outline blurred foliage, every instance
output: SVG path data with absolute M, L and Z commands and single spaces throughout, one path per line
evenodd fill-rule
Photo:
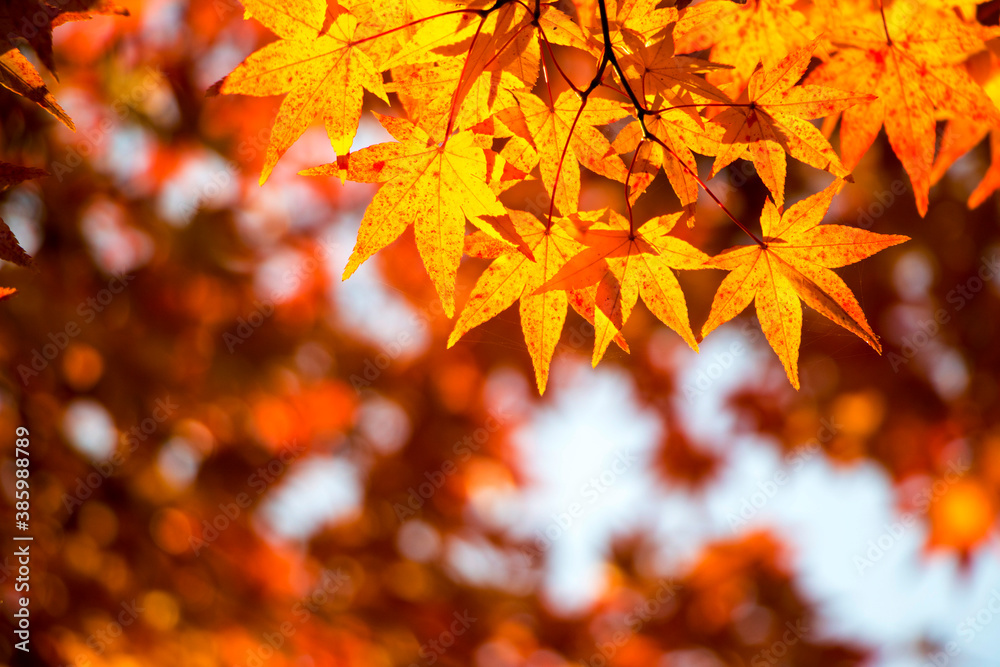
M 0 282 L 19 291 L 0 306 L 0 433 L 7 444 L 19 424 L 32 433 L 32 662 L 56 665 L 617 665 L 674 664 L 682 655 L 728 665 L 757 665 L 767 652 L 771 664 L 855 665 L 872 649 L 824 639 L 814 631 L 817 611 L 790 567 L 792 546 L 769 532 L 751 532 L 710 544 L 681 574 L 662 571 L 651 536 L 634 534 L 608 548 L 604 585 L 597 605 L 569 618 L 558 614 L 539 592 L 547 558 L 525 559 L 530 546 L 483 520 L 482 494 L 530 483 L 515 436 L 536 407 L 549 407 L 575 378 L 564 372 L 544 400 L 533 395 L 531 367 L 512 311 L 445 350 L 452 323 L 442 316 L 409 234 L 380 255 L 378 279 L 416 313 L 412 336 L 381 344 L 351 319 L 336 276 L 324 268 L 332 231 L 356 223 L 372 190 L 294 176 L 295 166 L 279 167 L 263 191 L 256 185 L 275 99 L 204 98 L 206 86 L 271 37 L 231 0 L 129 3 L 130 15 L 63 25 L 55 30 L 56 97 L 77 123 L 75 134 L 30 101 L 0 90 L 0 155 L 5 161 L 47 169 L 51 175 L 3 192 L 0 209 L 34 259 L 33 270 L 5 264 Z M 927 217 L 917 216 L 912 195 L 891 195 L 907 178 L 882 137 L 859 166 L 833 214 L 851 225 L 870 211 L 877 230 L 910 235 L 913 241 L 843 273 L 886 345 L 881 359 L 859 339 L 808 312 L 801 356 L 802 391 L 790 389 L 777 358 L 768 355 L 757 375 L 725 400 L 743 433 L 763 435 L 783 453 L 792 453 L 832 422 L 837 428 L 821 442 L 822 455 L 845 469 L 873 460 L 895 480 L 901 510 L 914 502 L 913 486 L 934 489 L 917 520 L 929 524 L 928 547 L 969 559 L 993 532 L 1000 498 L 1000 313 L 997 282 L 975 283 L 976 272 L 1000 247 L 996 195 L 971 212 L 964 203 L 989 161 L 984 145 L 974 150 L 933 188 Z M 680 380 L 690 351 L 643 310 L 625 328 L 633 353 L 608 352 L 635 385 L 635 401 L 665 423 L 655 469 L 664 488 L 684 488 L 697 499 L 724 465 L 725 450 L 686 436 L 683 416 L 689 395 L 718 389 Z M 361 482 L 357 506 L 309 536 L 305 544 L 262 538 L 261 507 L 294 467 L 332 459 L 349 462 Z M 733 212 L 760 210 L 766 191 L 756 178 L 732 188 L 715 179 Z M 593 331 L 572 313 L 557 356 L 587 360 Z M 722 275 L 705 271 L 681 277 L 705 311 Z M 5 485 L 0 525 L 13 527 L 12 448 L 5 443 L 0 464 Z M 690 237 L 718 244 L 724 216 L 706 205 Z M 814 171 L 789 168 L 790 201 L 816 190 Z M 746 313 L 731 326 L 749 348 L 763 345 L 758 328 Z M 478 580 L 455 568 L 454 554 L 463 545 L 474 545 Z M 96 465 L 84 452 L 109 433 L 115 456 Z M 269 302 L 268 270 L 295 277 L 280 298 Z M 442 483 L 404 519 L 399 510 L 432 478 Z M 468 291 L 484 264 L 468 261 L 460 272 L 458 289 Z M 7 628 L 0 635 L 0 662 L 20 661 Z M 4 621 L 15 598 L 11 570 L 3 569 Z M 302 149 L 333 157 L 321 132 Z M 970 464 L 958 483 L 944 482 L 958 460 Z M 587 196 L 598 202 L 606 193 L 596 181 Z

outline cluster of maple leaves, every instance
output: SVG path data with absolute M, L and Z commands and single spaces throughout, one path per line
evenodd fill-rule
M 762 328 L 796 389 L 803 302 L 880 350 L 880 345 L 854 295 L 832 269 L 854 263 L 907 238 L 822 222 L 832 200 L 882 129 L 910 177 L 918 212 L 927 211 L 929 188 L 954 161 L 989 134 L 995 162 L 969 201 L 978 204 L 1000 185 L 1000 112 L 991 99 L 997 58 L 989 48 L 999 29 L 977 21 L 977 2 L 966 0 L 688 1 L 680 0 L 475 0 L 466 3 L 441 0 L 293 0 L 279 5 L 262 0 L 242 0 L 247 13 L 278 36 L 209 90 L 209 94 L 284 95 L 273 126 L 260 183 L 317 116 L 322 118 L 337 160 L 301 173 L 379 185 L 365 214 L 344 277 L 412 226 L 421 258 L 449 318 L 455 315 L 455 279 L 463 255 L 491 260 L 459 314 L 450 342 L 519 301 L 521 324 L 540 390 L 544 392 L 549 366 L 570 306 L 595 326 L 594 365 L 613 341 L 627 351 L 622 331 L 640 296 L 651 312 L 696 350 L 700 339 L 754 303 Z M 736 219 L 699 176 L 695 154 L 714 157 L 709 179 L 740 158 L 751 161 L 770 194 L 758 223 Z M 699 191 L 707 192 L 751 241 L 712 257 L 670 233 L 680 220 L 692 225 Z M 675 270 L 728 270 L 699 335 L 694 334 Z M 30 65 L 13 48 L 0 63 L 4 85 L 29 97 L 71 126 Z M 836 177 L 827 188 L 785 209 L 787 155 Z M 623 185 L 624 210 L 581 210 L 581 168 Z M 351 151 L 368 92 L 399 113 L 375 116 L 395 141 Z M 681 210 L 638 220 L 631 207 L 661 172 L 675 191 Z M 505 192 L 527 180 L 540 180 L 548 198 L 543 210 L 522 211 Z M 589 78 L 575 81 L 564 64 L 592 61 Z M 936 162 L 936 121 L 949 120 Z M 30 43 L 42 54 L 51 49 L 51 34 Z M 840 120 L 840 154 L 827 140 Z
M 62 0 L 47 2 L 40 0 L 5 0 L 0 7 L 0 85 L 7 89 L 32 101 L 50 113 L 71 130 L 76 130 L 73 122 L 48 89 L 41 75 L 33 64 L 18 48 L 22 44 L 29 45 L 46 68 L 54 74 L 56 70 L 53 53 L 52 29 L 67 22 L 91 19 L 93 15 L 108 14 L 128 15 L 127 10 L 107 0 Z M 0 259 L 25 267 L 31 266 L 31 259 L 20 245 L 7 224 L 0 218 Z M 45 170 L 13 164 L 0 160 L 0 193 L 24 181 L 49 175 Z M 8 287 L 0 287 L 0 300 L 13 295 L 16 289 Z
M 820 225 L 831 201 L 882 128 L 911 178 L 919 213 L 927 212 L 938 116 L 953 117 L 950 159 L 955 160 L 1000 121 L 1000 112 L 963 64 L 997 32 L 976 22 L 974 2 L 851 1 L 803 3 L 775 0 L 680 2 L 649 0 L 574 0 L 575 18 L 550 1 L 492 0 L 462 3 L 358 0 L 329 6 L 325 0 L 304 0 L 279 8 L 257 0 L 245 0 L 246 11 L 281 38 L 253 54 L 214 87 L 213 92 L 285 96 L 274 127 L 260 183 L 313 118 L 321 114 L 338 161 L 301 172 L 380 185 L 362 223 L 344 277 L 412 225 L 421 258 L 449 317 L 454 314 L 456 274 L 463 255 L 492 259 L 459 315 L 448 345 L 519 301 L 521 323 L 540 393 L 570 305 L 595 326 L 594 365 L 613 341 L 628 350 L 621 332 L 640 296 L 651 312 L 697 351 L 686 302 L 674 271 L 713 267 L 730 271 L 718 289 L 701 337 L 737 315 L 753 301 L 764 333 L 796 389 L 803 302 L 882 351 L 851 289 L 832 271 L 908 239 L 834 224 Z M 760 235 L 733 217 L 754 243 L 711 257 L 669 233 L 681 218 L 692 223 L 701 181 L 693 153 L 715 157 L 710 177 L 740 158 L 751 161 L 771 196 L 760 215 Z M 350 151 L 361 115 L 365 89 L 388 103 L 392 93 L 406 117 L 377 116 L 396 141 Z M 580 211 L 581 167 L 625 185 L 626 215 L 614 210 Z M 787 156 L 830 173 L 838 179 L 822 191 L 784 210 Z M 633 217 L 632 205 L 661 170 L 675 191 L 683 210 L 644 220 Z M 512 185 L 538 174 L 551 201 L 546 215 L 505 206 L 501 195 Z M 566 49 L 588 54 L 595 64 L 590 81 L 573 81 L 562 69 Z M 827 119 L 827 133 L 840 117 L 842 158 L 812 120 Z M 540 78 L 561 77 L 569 89 L 557 95 Z M 709 50 L 707 60 L 682 54 Z

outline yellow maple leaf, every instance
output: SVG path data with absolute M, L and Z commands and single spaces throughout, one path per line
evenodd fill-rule
M 713 123 L 725 128 L 720 150 L 713 165 L 712 176 L 739 157 L 746 157 L 752 161 L 779 208 L 783 207 L 786 170 L 786 153 L 807 164 L 842 177 L 850 174 L 824 136 L 809 120 L 834 114 L 858 104 L 872 101 L 876 96 L 863 93 L 859 94 L 819 85 L 795 85 L 806 71 L 816 44 L 811 44 L 795 50 L 771 68 L 759 67 L 749 79 L 748 86 L 733 106 L 712 119 Z
M 921 3 L 899 2 L 885 10 L 884 17 L 865 13 L 857 24 L 843 26 L 831 39 L 842 47 L 834 58 L 818 67 L 807 79 L 807 83 L 834 86 L 876 94 L 878 100 L 845 110 L 841 123 L 841 152 L 846 168 L 853 168 L 873 143 L 883 125 L 889 142 L 912 181 L 918 212 L 923 216 L 927 211 L 936 141 L 936 121 L 943 115 L 963 118 L 982 126 L 993 127 L 1000 125 L 1000 111 L 962 65 L 964 58 L 985 49 L 981 28 L 966 25 L 950 13 L 926 7 Z
M 477 144 L 478 138 L 470 131 L 454 134 L 445 142 L 437 143 L 422 130 L 406 120 L 376 115 L 382 124 L 398 141 L 378 144 L 339 157 L 337 162 L 301 171 L 306 175 L 331 175 L 358 182 L 380 183 L 380 187 L 366 211 L 359 230 L 357 242 L 343 275 L 345 280 L 367 259 L 396 239 L 408 226 L 413 225 L 418 250 L 448 317 L 454 314 L 454 284 L 463 249 L 466 218 L 492 236 L 523 244 L 511 231 L 506 210 L 488 184 L 490 172 L 486 151 Z M 494 170 L 500 157 L 490 152 Z
M 580 189 L 580 165 L 608 178 L 624 182 L 628 171 L 618 155 L 611 155 L 611 145 L 598 128 L 626 117 L 630 114 L 621 103 L 592 96 L 584 100 L 574 91 L 565 91 L 550 106 L 531 93 L 515 92 L 518 105 L 499 112 L 498 118 L 516 134 L 529 141 L 537 151 L 542 179 L 548 191 L 553 194 L 556 206 L 564 213 L 575 212 L 579 203 Z
M 740 313 L 753 301 L 766 339 L 781 359 L 792 386 L 799 388 L 797 363 L 801 336 L 802 314 L 800 299 L 821 314 L 860 337 L 880 354 L 881 347 L 853 293 L 832 269 L 855 263 L 884 249 L 908 240 L 906 236 L 878 234 L 861 229 L 832 224 L 820 224 L 833 198 L 841 189 L 843 181 L 838 180 L 822 191 L 795 204 L 782 214 L 771 200 L 766 200 L 761 219 L 764 245 L 742 246 L 730 249 L 712 258 L 712 266 L 730 271 L 716 293 L 709 316 L 702 329 L 702 338 Z
M 328 5 L 325 0 L 302 0 L 286 7 L 276 7 L 260 2 L 248 2 L 248 11 L 266 26 L 282 38 L 265 46 L 251 55 L 232 72 L 210 89 L 209 94 L 243 94 L 257 96 L 285 95 L 273 127 L 260 180 L 261 185 L 267 180 L 278 160 L 303 133 L 317 115 L 322 115 L 331 144 L 338 156 L 350 151 L 362 111 L 363 93 L 365 88 L 389 103 L 380 72 L 355 37 L 359 27 L 358 20 L 349 13 L 341 13 L 321 35 Z
M 593 224 L 584 235 L 583 242 L 586 246 L 541 287 L 539 291 L 579 289 L 596 285 L 595 340 L 592 362 L 594 366 L 603 358 L 609 344 L 623 328 L 640 296 L 651 312 L 667 326 L 674 330 L 697 352 L 698 346 L 689 324 L 686 300 L 672 269 L 704 269 L 709 257 L 686 242 L 668 234 L 683 214 L 677 213 L 660 216 L 647 221 L 634 232 L 625 217 L 612 210 L 609 221 Z
M 449 337 L 448 346 L 453 346 L 466 332 L 496 316 L 519 300 L 522 331 L 534 368 L 539 394 L 544 393 L 548 378 L 549 366 L 566 318 L 569 299 L 565 291 L 534 292 L 544 283 L 552 278 L 568 259 L 578 253 L 583 247 L 574 238 L 565 219 L 556 218 L 549 229 L 531 213 L 511 210 L 510 216 L 519 234 L 530 247 L 534 261 L 512 246 L 490 242 L 477 235 L 466 244 L 467 252 L 479 257 L 495 257 L 494 261 L 479 278 Z

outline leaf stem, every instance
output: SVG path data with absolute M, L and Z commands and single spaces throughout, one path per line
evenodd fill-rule
M 894 44 L 888 30 L 887 22 L 884 9 L 884 1 L 880 0 L 879 5 L 880 12 L 886 37 L 887 43 L 890 47 Z
M 556 58 L 551 45 L 542 27 L 538 26 L 539 33 L 543 42 L 545 45 L 550 58 L 559 74 L 571 89 L 578 94 L 582 92 L 573 82 L 564 71 L 563 71 Z
M 614 70 L 618 75 L 629 98 L 635 108 L 641 123 L 644 116 L 650 113 L 639 100 L 629 84 L 613 50 L 612 42 L 610 34 L 610 27 L 605 0 L 598 0 L 604 44 L 604 50 L 603 59 L 612 66 Z
M 480 23 L 475 32 L 458 79 L 458 85 L 453 96 L 449 117 L 441 147 L 446 146 L 452 132 L 459 108 L 462 102 L 459 97 L 463 87 L 463 78 L 466 74 L 472 54 L 487 19 L 493 12 L 512 2 L 524 6 L 523 2 L 516 0 L 497 0 L 492 7 L 484 10 L 475 10 L 476 14 L 480 16 Z M 500 49 L 496 56 L 504 50 Z M 507 47 L 508 42 L 503 48 Z
M 604 42 L 604 52 L 599 75 L 603 76 L 604 69 L 609 62 L 618 75 L 623 87 L 635 109 L 638 121 L 643 132 L 644 138 L 654 141 L 675 158 L 688 173 L 696 180 L 698 184 L 716 203 L 737 226 L 762 248 L 766 248 L 767 244 L 736 218 L 707 186 L 694 169 L 688 165 L 668 146 L 661 140 L 650 132 L 645 123 L 645 116 L 662 113 L 662 111 L 651 111 L 641 104 L 626 77 L 617 59 L 612 47 L 610 33 L 610 25 L 606 5 L 606 0 L 598 0 L 598 4 Z M 595 78 L 587 92 L 597 85 Z M 631 228 L 631 206 L 629 206 Z M 626 191 L 626 202 L 629 195 Z
M 635 235 L 635 229 L 631 199 L 629 188 L 629 182 L 641 149 L 646 140 L 644 136 L 640 141 L 635 150 L 627 172 L 624 185 L 625 195 L 625 199 L 628 217 L 630 235 Z
M 465 9 L 461 10 L 452 10 L 413 20 L 399 26 L 356 40 L 350 42 L 349 44 L 353 46 L 385 36 L 400 30 L 418 25 L 423 22 L 442 17 L 457 14 L 480 14 L 480 10 Z
M 489 14 L 487 13 L 481 16 L 480 22 L 474 35 L 460 73 L 458 79 L 458 83 L 455 91 L 453 95 L 447 124 L 442 143 L 442 146 L 446 146 L 451 134 L 461 101 L 459 97 L 463 87 L 463 79 L 469 66 L 473 50 L 475 49 L 476 43 L 482 33 L 482 29 Z
M 767 244 L 736 218 L 702 180 L 695 170 L 685 163 L 674 151 L 655 135 L 649 134 L 648 138 L 656 143 L 673 156 L 690 175 L 697 181 L 699 185 L 716 203 L 736 225 L 762 248 L 767 249 Z
M 582 96 L 581 105 L 570 127 L 566 142 L 561 153 L 555 176 L 552 195 L 550 201 L 550 205 L 548 213 L 548 218 L 546 222 L 546 229 L 551 229 L 552 217 L 554 210 L 562 168 L 577 124 L 586 105 L 586 96 Z

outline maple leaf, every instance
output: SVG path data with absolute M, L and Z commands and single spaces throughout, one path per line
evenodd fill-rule
M 448 347 L 453 346 L 466 332 L 498 315 L 519 300 L 522 331 L 534 368 L 539 393 L 544 394 L 551 360 L 565 322 L 569 297 L 565 291 L 534 293 L 544 282 L 553 277 L 569 258 L 578 253 L 582 246 L 574 239 L 568 220 L 554 217 L 550 229 L 529 212 L 512 210 L 510 216 L 518 232 L 530 248 L 534 262 L 513 246 L 489 239 L 478 233 L 467 237 L 466 252 L 472 256 L 495 259 L 478 279 L 462 311 L 448 340 Z
M 883 124 L 890 144 L 910 177 L 919 213 L 922 217 L 927 211 L 936 136 L 935 122 L 939 115 L 962 117 L 973 122 L 994 126 L 1000 123 L 1000 111 L 960 64 L 967 56 L 985 49 L 980 31 L 959 21 L 951 14 L 905 3 L 896 3 L 886 10 L 884 22 L 879 16 L 865 15 L 863 23 L 845 28 L 832 40 L 843 47 L 832 60 L 820 65 L 807 79 L 807 83 L 835 86 L 877 94 L 878 100 L 844 111 L 841 122 L 841 154 L 846 168 L 853 169 L 871 146 Z
M 38 178 L 49 175 L 48 172 L 42 169 L 26 167 L 5 162 L 0 161 L 0 193 L 26 180 Z
M 795 0 L 749 0 L 745 3 L 738 4 L 728 0 L 709 0 L 683 10 L 674 32 L 677 53 L 690 53 L 710 48 L 709 58 L 712 62 L 733 66 L 732 70 L 711 71 L 706 78 L 716 84 L 734 82 L 741 91 L 759 62 L 769 67 L 799 46 L 811 41 L 814 37 L 804 15 L 794 8 Z
M 40 0 L 8 0 L 0 5 L 0 39 L 7 47 L 15 47 L 18 40 L 26 41 L 35 52 L 42 63 L 51 73 L 55 71 L 52 48 L 52 21 L 61 11 Z
M 638 89 L 642 98 L 660 93 L 674 104 L 700 102 L 711 102 L 728 103 L 731 99 L 700 75 L 714 71 L 731 69 L 730 65 L 721 65 L 697 58 L 676 55 L 673 30 L 679 14 L 672 8 L 661 20 L 656 39 L 645 39 L 625 29 L 621 34 L 622 49 L 618 57 L 629 79 L 638 79 Z M 666 10 L 656 10 L 651 16 Z
M 599 286 L 595 285 L 589 288 L 567 290 L 566 293 L 568 297 L 570 306 L 596 330 L 597 295 L 598 287 Z M 619 331 L 613 339 L 617 346 L 627 354 L 630 354 L 630 349 L 628 344 L 623 335 Z
M 581 30 L 570 17 L 551 5 L 516 2 L 497 2 L 490 9 L 475 8 L 486 3 L 472 3 L 465 11 L 442 5 L 440 15 L 423 15 L 403 44 L 387 50 L 383 38 L 373 50 L 385 53 L 380 67 L 391 70 L 393 80 L 385 90 L 398 93 L 410 118 L 430 134 L 442 134 L 454 127 L 468 127 L 482 121 L 497 110 L 513 103 L 508 91 L 532 88 L 540 71 L 542 43 L 563 45 L 585 50 L 588 45 Z
M 731 270 L 717 297 L 702 336 L 756 299 L 769 338 L 795 385 L 800 328 L 802 300 L 878 348 L 878 343 L 851 293 L 830 269 L 856 261 L 904 239 L 819 223 L 841 182 L 796 205 L 782 217 L 787 155 L 845 179 L 850 171 L 811 119 L 845 117 L 844 144 L 855 146 L 847 118 L 876 102 L 877 85 L 852 85 L 858 77 L 803 78 L 820 43 L 825 49 L 823 67 L 833 68 L 844 52 L 898 48 L 931 67 L 954 67 L 994 32 L 975 23 L 972 3 L 944 22 L 949 36 L 936 45 L 914 38 L 895 44 L 887 34 L 912 34 L 891 19 L 872 47 L 864 44 L 865 26 L 848 28 L 840 41 L 811 39 L 819 28 L 880 17 L 861 1 L 799 10 L 794 0 L 710 0 L 697 4 L 667 0 L 578 0 L 579 25 L 549 2 L 503 0 L 402 0 L 386 3 L 352 0 L 331 4 L 309 0 L 282 7 L 248 0 L 247 10 L 280 37 L 253 54 L 210 92 L 284 95 L 260 182 L 315 115 L 323 115 L 338 160 L 300 173 L 379 184 L 365 212 L 344 278 L 412 225 L 419 254 L 448 316 L 453 316 L 455 280 L 463 254 L 493 260 L 460 315 L 449 344 L 520 299 L 524 332 L 541 392 L 569 304 L 595 327 L 594 365 L 603 357 L 612 340 L 627 351 L 622 331 L 638 299 L 696 350 L 698 346 L 674 270 L 715 266 Z M 695 153 L 714 157 L 712 176 L 739 158 L 751 159 L 772 195 L 763 214 L 764 241 L 712 258 L 668 234 L 680 219 L 692 222 L 702 187 L 740 228 L 748 231 L 699 177 Z M 406 118 L 377 117 L 395 140 L 350 152 L 366 90 L 402 105 Z M 625 185 L 628 219 L 615 211 L 579 211 L 583 168 Z M 662 169 L 684 210 L 632 226 L 632 207 Z M 498 197 L 537 174 L 551 199 L 547 225 L 525 212 L 509 213 Z M 563 54 L 597 58 L 591 82 L 577 85 L 569 79 Z M 915 4 L 902 0 L 892 5 L 896 14 L 913 14 Z M 547 99 L 533 93 L 544 65 Z M 682 54 L 711 48 L 712 62 Z M 612 144 L 604 134 L 619 130 Z M 480 231 L 466 234 L 469 221 Z
M 386 90 L 398 96 L 409 119 L 431 136 L 444 136 L 450 121 L 454 127 L 468 128 L 486 121 L 499 111 L 515 103 L 515 99 L 511 91 L 520 88 L 520 82 L 512 74 L 502 72 L 495 76 L 489 73 L 481 74 L 470 86 L 460 107 L 455 109 L 453 97 L 441 92 L 456 89 L 463 75 L 463 65 L 461 59 L 450 59 L 430 66 L 422 65 L 399 66 L 392 70 L 394 81 L 386 84 Z
M 535 8 L 519 2 L 498 2 L 482 20 L 464 59 L 463 76 L 454 94 L 453 103 L 456 108 L 460 105 L 476 79 L 487 70 L 493 72 L 494 90 L 499 80 L 500 72 L 508 71 L 520 81 L 522 87 L 530 90 L 535 84 L 540 70 L 541 56 L 540 36 L 544 35 L 549 44 L 558 44 L 583 49 L 587 48 L 586 38 L 571 18 L 550 4 L 543 4 L 538 0 L 534 1 L 540 5 Z
M 988 135 L 991 158 L 990 163 L 980 182 L 968 197 L 967 205 L 970 210 L 981 206 L 991 194 L 1000 188 L 1000 130 L 987 130 L 979 123 L 962 119 L 955 119 L 947 122 L 941 143 L 941 150 L 932 168 L 930 176 L 930 185 L 938 182 L 954 162 L 964 155 Z
M 31 266 L 31 259 L 21 246 L 5 221 L 0 218 L 0 259 L 8 261 L 24 267 Z M 48 175 L 45 170 L 20 166 L 0 161 L 0 193 L 24 181 Z M 0 301 L 16 293 L 16 288 L 0 287 Z
M 768 68 L 758 67 L 748 81 L 748 85 L 733 107 L 725 110 L 710 121 L 726 129 L 711 172 L 713 176 L 738 158 L 745 157 L 752 161 L 779 208 L 783 207 L 786 170 L 786 153 L 807 164 L 842 177 L 850 174 L 823 135 L 809 120 L 832 115 L 860 103 L 871 102 L 875 95 L 854 93 L 819 85 L 795 85 L 806 71 L 815 47 L 814 43 L 795 50 L 775 65 Z
M 969 196 L 967 206 L 971 209 L 976 208 L 986 201 L 988 197 L 1000 188 L 1000 131 L 993 130 L 989 136 L 989 143 L 991 154 L 991 163 L 980 182 Z
M 362 220 L 356 245 L 343 274 L 345 280 L 367 259 L 396 239 L 408 226 L 413 225 L 418 250 L 448 318 L 454 313 L 454 284 L 462 254 L 466 218 L 494 237 L 507 239 L 523 247 L 524 243 L 512 230 L 506 210 L 489 185 L 490 165 L 502 171 L 501 158 L 489 150 L 490 162 L 475 133 L 466 131 L 453 135 L 439 146 L 422 130 L 408 121 L 376 114 L 381 123 L 398 141 L 378 144 L 339 157 L 337 162 L 302 171 L 303 175 L 335 175 L 344 180 L 381 184 Z
M 460 55 L 460 50 L 447 48 L 465 41 L 471 41 L 482 23 L 481 13 L 485 4 L 481 1 L 459 4 L 445 0 L 401 0 L 397 2 L 373 2 L 365 13 L 352 5 L 351 13 L 365 18 L 361 34 L 368 39 L 367 51 L 383 70 L 394 70 L 402 65 L 431 64 L 449 60 Z
M 781 360 L 792 385 L 799 389 L 797 362 L 801 335 L 802 313 L 800 301 L 861 338 L 880 354 L 881 347 L 853 293 L 832 269 L 855 263 L 884 249 L 908 240 L 906 236 L 878 234 L 861 229 L 832 224 L 820 225 L 833 198 L 841 189 L 843 181 L 838 180 L 823 190 L 795 204 L 782 214 L 771 200 L 766 200 L 761 218 L 764 247 L 757 245 L 732 248 L 712 258 L 712 266 L 730 271 L 716 293 L 709 316 L 702 329 L 702 339 L 722 324 L 732 319 L 754 301 L 757 315 L 766 338 Z
M 0 55 L 0 84 L 11 91 L 29 99 L 50 113 L 71 130 L 75 130 L 75 126 L 66 112 L 61 107 L 47 88 L 41 76 L 28 59 L 23 56 L 16 48 L 12 47 Z
M 632 205 L 646 189 L 662 168 L 688 217 L 692 222 L 701 183 L 697 177 L 697 164 L 692 151 L 705 155 L 716 155 L 722 148 L 720 144 L 724 132 L 720 125 L 705 122 L 685 109 L 668 109 L 645 118 L 645 128 L 657 141 L 646 138 L 642 124 L 637 120 L 626 125 L 618 135 L 612 145 L 613 152 L 621 154 L 636 151 L 631 161 L 627 182 L 629 200 Z
M 322 115 L 332 147 L 338 156 L 349 152 L 362 113 L 363 91 L 367 90 L 389 103 L 381 74 L 356 39 L 359 26 L 358 20 L 350 13 L 341 13 L 324 33 L 323 28 L 327 13 L 326 0 L 303 0 L 288 6 L 276 6 L 257 0 L 246 0 L 247 11 L 281 38 L 253 53 L 231 73 L 210 88 L 209 94 L 243 94 L 255 96 L 285 95 L 273 127 L 260 179 L 261 185 L 267 180 L 278 160 L 301 135 L 316 116 Z
M 969 196 L 967 206 L 971 209 L 977 208 L 994 192 L 1000 187 L 1000 129 L 992 129 L 987 125 L 972 119 L 963 117 L 957 117 L 948 121 L 941 139 L 939 151 L 930 175 L 930 185 L 936 184 L 954 163 L 983 140 L 988 134 L 991 159 L 990 164 L 981 181 Z M 975 57 L 968 63 L 970 69 L 984 62 L 988 70 L 982 85 L 983 89 L 995 104 L 1000 100 L 1000 59 L 991 52 L 985 58 Z
M 625 325 L 639 297 L 659 320 L 679 334 L 697 352 L 698 346 L 689 324 L 686 300 L 672 269 L 704 269 L 709 257 L 684 241 L 668 234 L 683 214 L 677 213 L 651 218 L 633 232 L 626 218 L 612 210 L 608 222 L 598 222 L 589 227 L 583 239 L 585 248 L 571 259 L 541 287 L 539 291 L 581 289 L 596 285 L 595 340 L 592 363 L 595 367 L 603 357 L 609 344 Z
M 529 92 L 515 92 L 518 105 L 499 112 L 496 116 L 517 135 L 529 141 L 538 153 L 542 181 L 555 200 L 555 205 L 564 213 L 576 212 L 580 194 L 580 165 L 608 178 L 624 182 L 627 176 L 627 169 L 619 157 L 614 154 L 607 139 L 597 128 L 625 118 L 629 115 L 621 103 L 591 96 L 584 100 L 573 91 L 566 91 L 560 95 L 551 106 Z
M 62 0 L 51 4 L 37 0 L 6 0 L 0 7 L 0 85 L 31 100 L 50 113 L 71 130 L 76 130 L 73 122 L 48 90 L 41 76 L 33 64 L 18 51 L 18 42 L 22 41 L 30 45 L 43 65 L 54 74 L 55 68 L 52 47 L 52 28 L 67 22 L 88 19 L 95 14 L 115 14 L 127 16 L 128 11 L 114 3 L 101 0 Z
M 95 15 L 106 14 L 129 15 L 128 10 L 113 2 L 105 0 L 53 0 L 46 2 L 39 0 L 5 0 L 0 6 L 0 43 L 12 47 L 17 46 L 17 42 L 22 40 L 31 46 L 44 66 L 51 72 L 56 73 L 53 54 L 53 28 L 68 22 L 90 19 Z
M 664 7 L 656 0 L 607 0 L 607 8 L 609 17 L 608 30 L 611 37 L 612 49 L 626 53 L 645 43 L 657 41 L 671 31 L 678 18 L 678 10 L 673 7 Z M 593 31 L 598 34 L 603 32 L 603 28 L 598 28 Z

